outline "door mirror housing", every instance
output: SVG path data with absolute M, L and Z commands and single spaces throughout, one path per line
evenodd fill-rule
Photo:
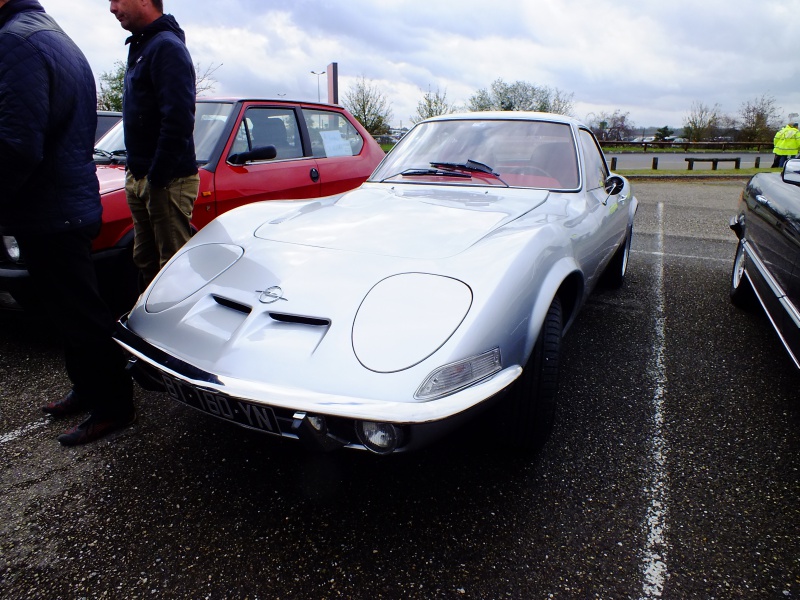
M 625 183 L 624 179 L 617 175 L 610 175 L 605 181 L 604 186 L 606 193 L 610 196 L 619 194 L 623 190 Z
M 243 165 L 248 162 L 264 160 L 271 160 L 277 157 L 277 151 L 275 147 L 276 146 L 268 145 L 269 146 L 257 147 L 250 151 L 234 154 L 228 157 L 228 162 L 235 165 Z

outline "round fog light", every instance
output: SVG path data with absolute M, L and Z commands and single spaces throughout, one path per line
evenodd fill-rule
M 400 441 L 400 430 L 394 425 L 386 423 L 370 422 L 364 422 L 358 421 L 355 426 L 357 435 L 360 442 L 369 450 L 378 454 L 388 454 L 394 451 L 397 447 Z

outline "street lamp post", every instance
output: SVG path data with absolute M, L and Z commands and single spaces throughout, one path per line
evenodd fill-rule
M 318 72 L 312 70 L 311 73 L 317 76 L 318 84 L 318 102 L 322 101 L 321 100 L 320 89 L 320 77 L 326 73 L 326 71 Z

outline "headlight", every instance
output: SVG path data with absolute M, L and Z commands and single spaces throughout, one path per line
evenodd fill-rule
M 499 347 L 488 352 L 441 367 L 428 376 L 415 394 L 415 398 L 422 400 L 432 400 L 455 392 L 468 386 L 501 370 L 501 359 Z
M 146 310 L 150 313 L 157 313 L 165 310 L 188 298 L 230 267 L 243 255 L 244 251 L 241 247 L 228 244 L 207 244 L 190 248 L 175 258 L 159 273 L 146 299 Z
M 20 252 L 18 244 L 16 238 L 12 236 L 2 236 L 3 244 L 5 251 L 6 255 L 15 263 L 20 261 Z
M 447 277 L 421 273 L 406 273 L 383 279 L 369 291 L 358 310 L 352 330 L 353 349 L 358 359 L 366 368 L 378 372 L 397 372 L 411 367 L 426 359 L 443 345 L 457 329 L 465 317 L 472 303 L 472 290 L 461 281 Z

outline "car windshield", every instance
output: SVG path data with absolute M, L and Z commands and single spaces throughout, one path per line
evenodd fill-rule
M 197 163 L 204 164 L 208 162 L 219 138 L 233 109 L 233 104 L 228 102 L 197 102 L 196 109 L 194 135 Z M 95 153 L 107 157 L 125 155 L 125 148 L 123 124 L 121 120 L 95 144 Z
M 547 189 L 576 189 L 579 184 L 577 156 L 571 128 L 568 124 L 545 121 L 514 119 L 505 120 L 487 119 L 454 119 L 428 122 L 418 125 L 401 140 L 372 175 L 369 181 L 384 181 L 416 183 L 440 183 L 456 185 L 480 185 L 542 188 Z

